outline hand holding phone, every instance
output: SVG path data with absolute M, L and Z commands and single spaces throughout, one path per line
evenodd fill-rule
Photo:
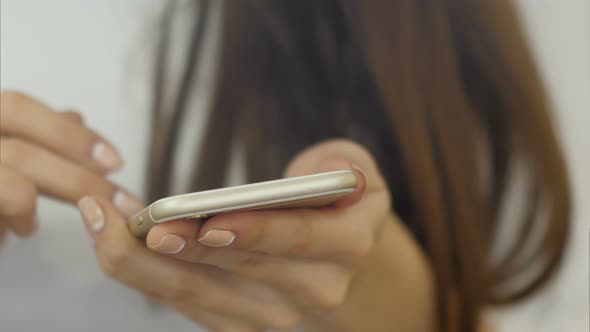
M 131 233 L 137 237 L 145 237 L 149 231 L 154 225 L 168 221 L 188 218 L 199 219 L 205 219 L 218 214 L 249 210 L 288 208 L 309 208 L 326 206 L 343 196 L 354 191 L 358 181 L 352 171 L 344 170 L 283 179 L 193 193 L 169 197 L 154 202 L 131 219 L 128 225 Z
M 412 236 L 392 211 L 388 187 L 368 151 L 353 143 L 345 141 L 331 141 L 312 146 L 295 157 L 284 173 L 292 175 L 300 175 L 331 170 L 350 170 L 345 172 L 327 173 L 185 195 L 180 198 L 200 198 L 183 204 L 169 204 L 179 198 L 167 198 L 143 212 L 155 225 L 144 241 L 139 241 L 130 234 L 127 222 L 109 201 L 100 196 L 86 197 L 79 204 L 88 231 L 94 242 L 97 259 L 103 271 L 115 279 L 171 306 L 189 318 L 213 330 L 289 330 L 302 324 L 313 324 L 318 312 L 330 311 L 329 321 L 317 322 L 315 330 L 340 330 L 332 327 L 354 326 L 353 330 L 385 330 L 392 326 L 415 326 L 416 331 L 429 330 L 428 318 L 432 313 L 432 299 L 436 299 L 427 258 Z M 202 223 L 168 219 L 207 211 L 196 205 L 225 202 L 213 214 L 231 210 L 316 205 L 299 190 L 280 198 L 296 198 L 276 202 L 276 184 L 293 186 L 293 182 L 317 189 L 318 182 L 324 183 L 316 198 L 344 195 L 327 208 L 311 209 L 273 209 L 221 214 Z M 362 310 L 368 303 L 380 303 L 369 310 Z M 241 200 L 227 200 L 231 191 Z M 348 188 L 355 188 L 351 194 L 337 192 Z M 257 194 L 268 193 L 273 182 L 271 197 Z M 172 213 L 158 215 L 157 210 Z

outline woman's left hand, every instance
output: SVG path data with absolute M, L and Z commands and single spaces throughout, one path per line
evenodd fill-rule
M 322 143 L 309 148 L 296 157 L 286 172 L 287 177 L 341 169 L 354 169 L 358 184 L 356 191 L 329 207 L 316 209 L 250 211 L 216 216 L 203 223 L 183 220 L 164 223 L 152 228 L 146 239 L 147 246 L 129 234 L 125 220 L 109 202 L 100 198 L 83 198 L 79 204 L 86 224 L 96 243 L 96 254 L 101 267 L 109 276 L 141 291 L 154 300 L 170 305 L 186 316 L 215 331 L 263 331 L 267 329 L 287 330 L 303 324 L 309 331 L 431 331 L 434 318 L 434 295 L 429 265 L 412 237 L 391 210 L 390 197 L 386 184 L 370 154 L 362 147 L 352 142 L 339 140 Z

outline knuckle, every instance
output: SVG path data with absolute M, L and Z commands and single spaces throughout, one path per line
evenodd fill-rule
M 380 190 L 379 195 L 373 195 L 375 196 L 371 198 L 375 200 L 375 206 L 381 207 L 377 211 L 383 214 L 388 214 L 391 209 L 392 200 L 392 196 L 389 189 L 386 187 L 381 192 Z
M 324 282 L 314 282 L 299 280 L 291 282 L 289 285 L 285 285 L 287 292 L 293 294 L 298 294 L 303 301 L 302 303 L 306 306 L 313 307 L 323 311 L 332 309 L 342 304 L 347 294 L 349 283 L 345 278 L 339 277 L 332 277 L 327 280 L 324 277 Z
M 31 215 L 35 209 L 36 203 L 34 200 L 15 200 L 14 204 L 11 204 L 3 208 L 2 213 L 1 213 L 4 217 L 13 218 L 23 217 Z
M 312 238 L 312 225 L 310 222 L 306 222 L 305 218 L 306 217 L 302 214 L 306 212 L 301 211 L 298 217 L 294 223 L 294 229 L 293 234 L 297 234 L 294 237 L 294 241 L 291 246 L 288 247 L 286 254 L 288 255 L 292 255 L 304 253 L 310 245 Z
M 172 282 L 163 296 L 170 302 L 175 304 L 198 303 L 204 298 L 210 303 L 215 301 L 213 294 L 204 294 L 206 290 L 200 287 L 195 287 L 195 280 L 187 273 L 178 273 L 172 280 Z
M 99 266 L 102 272 L 109 277 L 113 279 L 119 279 L 119 271 L 112 263 L 110 259 L 109 259 L 99 251 L 97 251 L 96 255 Z
M 199 299 L 199 298 L 192 289 L 176 283 L 171 286 L 164 296 L 171 302 L 176 304 L 185 303 L 189 302 L 189 300 L 194 301 Z
M 12 220 L 12 230 L 14 234 L 21 238 L 29 237 L 30 236 L 34 233 L 35 229 L 35 225 L 32 218 L 18 218 Z
M 57 143 L 62 149 L 67 147 L 69 149 L 75 148 L 80 149 L 83 147 L 86 149 L 101 138 L 100 137 L 78 123 L 73 122 L 62 116 L 53 116 L 54 121 L 49 124 L 54 132 L 60 133 L 60 135 L 54 137 Z M 82 150 L 76 152 L 83 152 Z
M 343 275 L 337 278 L 334 278 L 330 284 L 317 290 L 313 299 L 317 307 L 321 310 L 332 310 L 342 305 L 345 301 L 347 297 L 350 283 L 350 277 L 346 275 Z
M 375 235 L 372 229 L 369 225 L 369 223 L 363 222 L 359 222 L 359 220 L 355 220 L 350 222 L 345 226 L 350 237 L 350 240 L 346 242 L 348 247 L 343 252 L 345 257 L 353 263 L 358 263 L 364 261 L 373 251 L 375 243 Z
M 104 273 L 115 279 L 119 279 L 124 271 L 128 268 L 133 258 L 133 247 L 130 245 L 113 245 L 105 243 L 97 242 L 97 254 L 100 266 Z
M 260 270 L 264 265 L 266 261 L 262 255 L 258 255 L 254 253 L 247 253 L 242 257 L 240 257 L 237 261 L 236 265 L 234 267 L 236 271 L 245 271 Z
M 346 293 L 340 292 L 324 292 L 323 295 L 317 297 L 315 301 L 316 305 L 319 309 L 323 311 L 327 311 L 332 310 L 338 307 L 344 303 Z
M 220 332 L 255 332 L 258 330 L 255 330 L 249 327 L 245 326 L 235 326 L 230 324 L 224 323 L 224 325 L 220 326 L 213 331 Z
M 317 266 L 315 275 L 311 275 L 304 281 L 299 281 L 296 289 L 300 295 L 301 299 L 300 303 L 306 307 L 314 308 L 320 311 L 328 311 L 342 305 L 347 297 L 351 283 L 353 272 L 351 269 L 338 265 L 333 265 L 325 265 Z
M 354 243 L 350 248 L 349 256 L 355 261 L 361 261 L 365 259 L 370 255 L 373 250 L 374 244 L 374 236 L 369 232 L 365 232 L 369 234 L 360 236 Z
M 267 235 L 270 231 L 270 227 L 272 227 L 272 219 L 263 211 L 260 215 L 258 220 L 254 223 L 252 223 L 250 229 L 248 239 L 247 241 L 252 247 L 255 250 L 265 251 L 265 247 Z
M 154 302 L 164 304 L 165 302 L 165 300 L 163 296 L 159 293 L 153 290 L 149 290 L 145 289 L 140 292 L 145 296 L 145 297 Z
M 2 226 L 0 226 L 0 245 L 1 243 L 4 239 L 5 235 L 6 237 L 7 232 L 7 228 L 6 228 Z
M 13 138 L 5 138 L 0 141 L 0 157 L 3 163 L 11 165 L 19 165 L 26 162 L 30 157 L 31 153 L 29 144 L 21 140 Z
M 18 190 L 14 191 L 15 196 L 17 197 L 20 202 L 24 205 L 27 210 L 32 210 L 35 208 L 37 195 L 38 193 L 36 187 L 31 184 L 29 185 L 19 186 Z
M 297 312 L 293 310 L 285 311 L 278 313 L 271 313 L 271 320 L 269 323 L 269 328 L 279 330 L 291 330 L 299 326 L 302 321 L 302 316 Z
M 209 262 L 211 261 L 210 257 L 212 253 L 213 250 L 209 247 L 204 246 L 199 243 L 199 244 L 192 247 L 190 251 L 190 261 L 197 263 L 202 262 Z
M 2 102 L 2 110 L 6 114 L 12 114 L 15 110 L 17 108 L 23 104 L 29 101 L 31 99 L 27 95 L 19 91 L 7 90 L 9 91 L 1 91 L 0 95 Z
M 179 252 L 173 253 L 163 253 L 159 251 L 150 245 L 148 245 L 151 251 L 168 256 L 177 257 L 182 260 L 190 263 L 203 264 L 212 264 L 215 260 L 215 250 L 200 243 L 195 239 L 197 237 L 189 239 L 184 247 Z M 168 232 L 175 233 L 175 231 L 170 229 L 166 231 Z
M 118 270 L 120 270 L 125 267 L 129 263 L 130 257 L 129 253 L 127 251 L 123 250 L 113 250 L 108 252 L 110 253 L 106 256 L 111 265 Z
M 63 144 L 67 144 L 70 139 L 75 138 L 79 141 L 81 137 L 75 130 L 75 125 L 73 125 L 71 121 L 67 121 L 67 119 L 57 116 L 56 116 L 54 121 L 50 124 L 54 132 L 60 133 L 61 135 L 54 137 L 59 140 L 59 143 Z
M 85 195 L 94 194 L 98 194 L 102 195 L 106 197 L 112 197 L 116 191 L 116 187 L 106 179 L 98 176 L 90 172 L 84 171 L 78 171 L 71 175 L 72 181 L 74 185 L 75 190 L 74 190 L 76 198 L 78 199 Z
M 5 204 L 1 214 L 6 217 L 13 218 L 27 216 L 31 215 L 36 208 L 36 202 L 37 192 L 34 186 L 19 186 L 17 187 L 10 187 L 11 194 L 12 198 L 9 204 Z

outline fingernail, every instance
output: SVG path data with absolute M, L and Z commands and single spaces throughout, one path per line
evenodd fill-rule
M 130 218 L 134 216 L 146 206 L 142 202 L 130 195 L 122 191 L 117 191 L 113 197 L 113 202 L 124 215 L 128 218 Z
M 157 243 L 147 243 L 148 247 L 159 252 L 170 254 L 176 254 L 180 252 L 185 247 L 186 243 L 184 239 L 177 235 L 173 234 L 167 234 Z
M 117 169 L 123 164 L 121 159 L 115 150 L 103 142 L 99 142 L 94 145 L 92 152 L 93 159 L 97 162 L 104 168 L 108 170 L 113 170 Z
M 104 227 L 104 214 L 101 208 L 95 199 L 89 197 L 85 197 L 78 202 L 78 206 L 80 210 L 86 226 L 91 231 L 96 233 L 101 231 Z
M 224 230 L 209 230 L 206 234 L 198 239 L 199 242 L 205 245 L 213 247 L 220 247 L 230 245 L 234 241 L 236 237 L 234 233 L 230 231 Z

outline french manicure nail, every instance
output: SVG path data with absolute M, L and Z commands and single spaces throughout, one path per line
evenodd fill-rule
M 78 202 L 78 206 L 80 210 L 85 223 L 88 229 L 96 233 L 101 231 L 104 227 L 104 214 L 101 208 L 94 198 L 89 197 L 85 197 Z
M 121 159 L 115 150 L 106 144 L 102 142 L 97 142 L 94 146 L 92 150 L 92 156 L 94 160 L 98 163 L 104 168 L 108 170 L 113 170 L 117 169 L 123 164 Z
M 174 234 L 166 234 L 158 243 L 152 244 L 154 243 L 147 243 L 148 247 L 159 252 L 170 254 L 176 254 L 183 250 L 186 244 L 185 240 L 179 236 Z
M 113 197 L 113 202 L 124 215 L 128 218 L 130 218 L 134 216 L 146 206 L 142 202 L 130 195 L 122 191 L 117 191 Z
M 199 238 L 198 241 L 203 244 L 212 247 L 221 247 L 230 245 L 234 241 L 236 237 L 234 233 L 230 231 L 226 230 L 209 230 L 206 234 Z

